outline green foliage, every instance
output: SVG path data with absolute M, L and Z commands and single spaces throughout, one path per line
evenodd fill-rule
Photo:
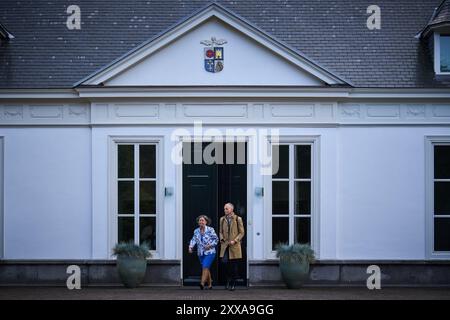
M 306 262 L 311 263 L 315 261 L 315 255 L 314 251 L 309 244 L 304 244 L 296 243 L 292 245 L 284 244 L 281 243 L 276 246 L 277 257 L 279 257 L 280 261 L 293 262 L 300 262 L 298 263 Z
M 140 244 L 142 245 L 137 245 L 131 242 L 121 242 L 117 244 L 116 244 L 114 248 L 113 249 L 113 256 L 123 256 L 139 258 L 147 258 L 151 257 L 150 249 L 148 244 L 146 243 Z

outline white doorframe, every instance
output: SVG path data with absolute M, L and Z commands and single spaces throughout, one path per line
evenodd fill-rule
M 245 135 L 243 136 L 239 136 L 239 141 L 237 141 L 238 135 L 232 138 L 236 140 L 235 142 L 246 142 L 247 160 L 247 209 L 246 207 L 247 213 L 246 229 L 245 231 L 247 239 L 246 254 L 247 252 L 246 267 L 247 286 L 249 283 L 249 261 L 253 252 L 252 250 L 253 240 L 251 236 L 253 234 L 252 225 L 249 221 L 253 221 L 253 211 L 248 209 L 252 208 L 253 195 L 251 191 L 252 189 L 253 173 L 249 163 L 249 158 L 248 153 L 250 149 L 250 143 L 255 143 L 251 138 L 251 136 Z M 177 256 L 180 260 L 180 281 L 183 282 L 183 246 L 188 246 L 183 241 L 183 178 L 182 164 L 177 164 L 176 167 L 176 226 L 176 233 L 180 238 L 177 242 Z M 197 136 L 191 135 L 193 136 L 179 136 L 177 143 L 190 142 L 198 142 L 202 141 L 205 142 L 212 141 L 213 137 Z

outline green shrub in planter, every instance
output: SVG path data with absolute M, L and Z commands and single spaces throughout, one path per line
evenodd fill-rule
M 300 288 L 309 277 L 310 263 L 314 262 L 315 258 L 314 252 L 309 244 L 302 244 L 296 243 L 292 245 L 280 244 L 276 247 L 277 256 L 280 260 L 279 265 L 282 278 L 289 289 Z
M 135 288 L 141 284 L 145 276 L 147 265 L 147 258 L 151 257 L 149 246 L 145 243 L 140 245 L 140 246 L 133 243 L 128 243 L 122 242 L 117 244 L 113 249 L 113 255 L 117 257 L 117 269 L 121 280 L 124 285 L 129 288 Z

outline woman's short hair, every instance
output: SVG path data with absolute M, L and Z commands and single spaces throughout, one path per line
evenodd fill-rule
M 205 219 L 206 223 L 206 225 L 210 225 L 211 221 L 211 220 L 208 216 L 204 215 L 199 215 L 196 219 L 197 224 L 198 224 L 200 219 L 203 218 Z

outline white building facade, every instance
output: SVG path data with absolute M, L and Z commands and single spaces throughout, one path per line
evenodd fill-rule
M 289 48 L 220 6 L 211 5 L 76 84 L 72 89 L 1 90 L 0 94 L 1 224 L 0 232 L 1 250 L 0 278 L 2 283 L 65 283 L 65 268 L 72 263 L 82 267 L 85 284 L 113 283 L 117 280 L 111 249 L 120 240 L 149 241 L 152 251 L 146 283 L 188 284 L 187 238 L 192 234 L 191 221 L 200 211 L 211 209 L 210 215 L 221 216 L 223 200 L 238 199 L 237 213 L 244 217 L 246 228 L 244 272 L 245 283 L 252 285 L 276 283 L 280 280 L 274 248 L 278 242 L 309 242 L 315 251 L 317 260 L 312 269 L 311 283 L 343 284 L 365 283 L 367 265 L 378 264 L 387 284 L 449 284 L 450 230 L 450 91 L 443 89 L 392 89 L 356 88 L 349 82 Z M 239 171 L 238 185 L 232 183 L 233 172 L 209 171 L 212 176 L 176 162 L 173 156 L 190 142 L 215 140 L 226 137 L 244 146 L 247 156 Z M 207 72 L 204 67 L 204 45 L 199 42 L 213 38 L 223 39 L 223 71 Z M 274 175 L 269 174 L 271 154 L 278 145 L 280 171 Z M 191 205 L 200 209 L 187 212 Z

